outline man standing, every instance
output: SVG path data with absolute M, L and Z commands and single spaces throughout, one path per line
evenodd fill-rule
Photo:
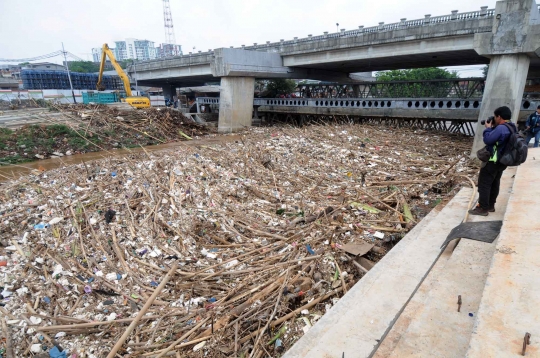
M 489 212 L 495 212 L 495 204 L 499 193 L 500 181 L 502 174 L 507 167 L 499 162 L 500 157 L 501 157 L 510 136 L 511 132 L 508 126 L 512 127 L 513 131 L 518 132 L 515 124 L 510 122 L 511 116 L 511 110 L 506 106 L 497 108 L 494 112 L 494 118 L 491 122 L 486 121 L 485 126 L 486 128 L 483 133 L 483 139 L 487 149 L 491 154 L 489 161 L 482 164 L 478 179 L 478 187 L 479 199 L 477 207 L 468 211 L 472 215 L 476 215 L 487 216 Z
M 526 142 L 528 146 L 528 144 L 532 138 L 535 138 L 534 147 L 535 148 L 539 147 L 540 137 L 540 104 L 534 113 L 529 116 L 526 122 L 526 129 L 527 133 Z

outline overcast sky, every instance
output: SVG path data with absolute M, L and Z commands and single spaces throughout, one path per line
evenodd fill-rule
M 325 31 L 336 32 L 336 22 L 340 24 L 339 28 L 356 29 L 359 25 L 374 26 L 381 22 L 389 23 L 398 22 L 401 18 L 420 19 L 427 13 L 433 16 L 449 14 L 452 9 L 462 12 L 479 10 L 481 6 L 495 7 L 495 0 L 455 0 L 451 2 L 428 0 L 387 0 L 383 1 L 365 0 L 210 0 L 198 1 L 170 0 L 177 44 L 181 44 L 184 53 L 217 48 L 291 39 L 296 36 L 302 38 L 309 34 L 318 35 Z M 165 41 L 162 0 L 0 0 L 0 58 L 14 59 L 35 57 L 59 50 L 63 40 L 66 50 L 86 60 L 92 60 L 91 49 L 107 42 L 112 48 L 115 42 L 130 37 L 154 41 L 156 45 Z M 462 69 L 461 76 L 467 76 L 477 73 L 468 66 Z M 54 58 L 46 61 L 59 63 L 61 58 Z

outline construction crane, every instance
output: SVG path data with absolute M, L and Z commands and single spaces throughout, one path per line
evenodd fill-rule
M 176 43 L 172 15 L 170 7 L 170 3 L 169 0 L 163 0 L 164 25 L 165 31 L 165 40 L 167 44 L 175 45 Z M 176 52 L 176 47 L 173 47 L 173 56 L 178 55 Z
M 130 82 L 128 77 L 116 60 L 112 52 L 106 43 L 105 43 L 102 48 L 101 60 L 98 79 L 96 87 L 99 92 L 105 90 L 105 87 L 102 83 L 104 69 L 107 55 L 111 63 L 121 79 L 124 85 L 124 89 L 126 94 L 125 102 L 136 108 L 146 108 L 150 107 L 150 102 L 149 98 L 142 96 L 132 96 L 132 94 L 130 86 Z

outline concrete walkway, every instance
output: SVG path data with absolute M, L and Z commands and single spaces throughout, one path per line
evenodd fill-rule
M 531 343 L 527 348 L 526 357 L 540 357 L 540 184 L 540 148 L 529 148 L 528 161 L 518 167 L 512 192 L 504 218 L 503 226 L 498 240 L 486 283 L 468 351 L 466 357 L 520 357 L 526 331 L 531 334 Z
M 496 243 L 490 244 L 471 240 L 463 239 L 455 249 L 448 252 L 445 261 L 442 256 L 424 282 L 420 290 L 423 294 L 416 294 L 375 355 L 379 358 L 388 357 L 464 357 L 467 351 L 471 334 L 482 296 L 492 257 L 495 251 Z M 502 220 L 511 192 L 516 168 L 508 168 L 504 173 L 495 213 L 490 213 L 489 217 L 470 216 L 468 222 Z M 461 312 L 457 312 L 458 295 L 462 296 Z
M 469 221 L 504 220 L 499 238 L 492 244 L 462 239 L 454 249 L 449 246 L 433 266 L 439 254 L 439 247 L 451 229 L 462 221 L 471 193 L 471 189 L 463 189 L 439 214 L 432 212 L 351 289 L 317 324 L 288 351 L 284 357 L 376 357 L 469 357 L 473 358 L 496 357 L 520 357 L 525 333 L 531 333 L 531 341 L 527 348 L 526 357 L 540 357 L 540 184 L 540 149 L 530 148 L 528 161 L 519 167 L 506 169 L 501 182 L 501 189 L 495 212 L 486 217 L 470 217 Z M 462 298 L 461 311 L 457 312 L 459 294 Z
M 424 223 L 418 225 L 404 238 L 372 269 L 315 325 L 284 355 L 288 358 L 307 357 L 311 358 L 324 357 L 365 357 L 372 355 L 411 297 L 440 253 L 440 247 L 450 230 L 461 223 L 472 192 L 470 188 L 463 188 L 438 214 L 432 212 Z

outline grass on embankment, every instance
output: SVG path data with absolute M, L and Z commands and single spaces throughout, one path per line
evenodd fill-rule
M 130 132 L 122 128 L 117 128 L 113 125 L 106 128 L 102 127 L 96 132 L 96 128 L 92 128 L 94 133 L 79 128 L 77 132 L 66 125 L 60 124 L 50 125 L 30 125 L 14 130 L 6 128 L 0 128 L 0 165 L 16 164 L 38 160 L 37 155 L 47 158 L 56 152 L 66 155 L 67 151 L 73 154 L 99 151 L 103 149 L 110 149 L 120 147 L 132 147 L 159 144 L 158 140 L 140 135 L 136 132 Z

